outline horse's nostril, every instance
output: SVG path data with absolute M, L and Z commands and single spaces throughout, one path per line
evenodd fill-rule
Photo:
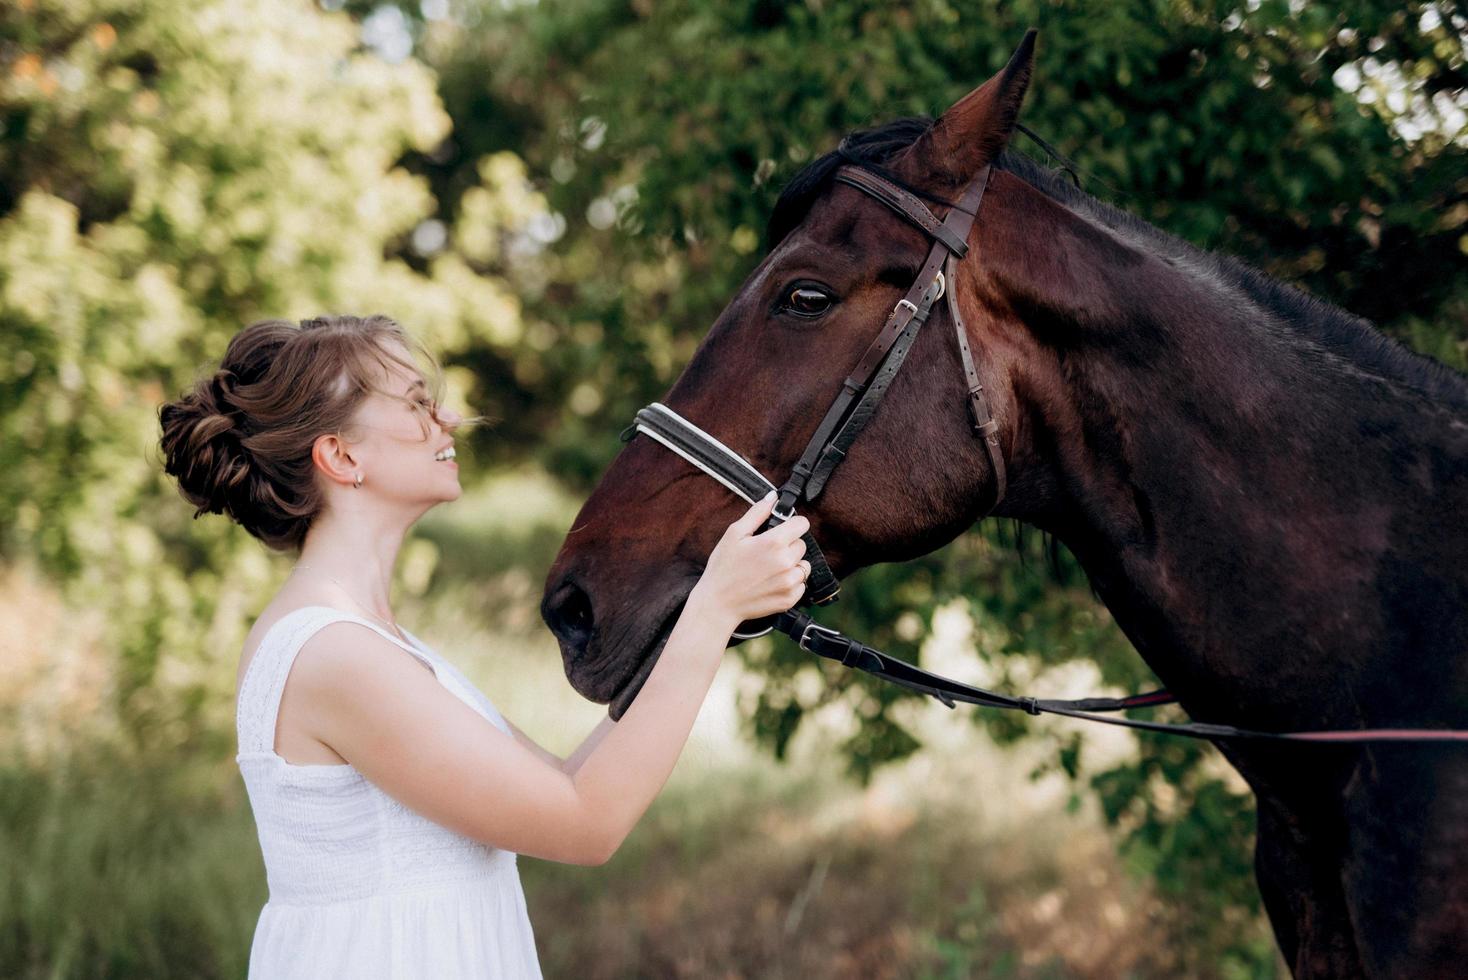
M 568 649 L 579 656 L 584 653 L 592 634 L 594 622 L 593 608 L 589 595 L 573 582 L 567 581 L 548 598 L 543 610 L 543 617 L 552 631 Z
M 573 629 L 589 631 L 592 621 L 592 612 L 589 597 L 579 589 L 574 588 L 562 604 L 561 613 L 567 625 Z

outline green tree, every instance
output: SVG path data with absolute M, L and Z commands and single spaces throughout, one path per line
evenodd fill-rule
M 490 272 L 503 242 L 516 241 L 541 207 L 512 153 L 473 160 L 455 241 L 426 258 L 409 254 L 410 237 L 435 209 L 427 182 L 398 163 L 406 152 L 431 152 L 452 130 L 429 71 L 414 60 L 393 65 L 360 48 L 353 21 L 286 0 L 176 4 L 159 0 L 30 0 L 0 8 L 0 407 L 0 560 L 34 563 L 62 585 L 74 608 L 101 610 L 116 648 L 117 707 L 127 732 L 142 741 L 226 738 L 231 692 L 208 683 L 207 657 L 227 657 L 277 572 L 258 543 L 224 520 L 195 521 L 161 468 L 156 408 L 216 364 L 231 334 L 256 318 L 381 310 L 397 317 L 451 361 L 458 351 L 512 349 L 522 342 L 518 299 Z

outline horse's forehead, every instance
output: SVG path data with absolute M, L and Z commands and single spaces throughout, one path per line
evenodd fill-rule
M 796 268 L 813 273 L 825 269 L 832 273 L 861 274 L 870 270 L 891 250 L 894 231 L 900 233 L 904 226 L 900 221 L 890 220 L 879 210 L 874 213 L 860 207 L 860 200 L 837 202 L 823 199 L 816 204 L 806 219 L 775 246 L 731 301 L 725 311 L 734 313 L 746 302 L 783 283 L 776 280 Z
M 893 237 L 911 229 L 910 225 L 874 201 L 862 191 L 845 184 L 838 184 L 813 203 L 807 215 L 785 240 L 794 238 L 828 249 L 834 254 L 845 254 L 856 260 L 875 261 L 879 253 L 890 249 Z
M 816 334 L 814 330 L 777 339 L 763 333 L 776 294 L 797 279 L 811 278 L 825 283 L 841 294 L 856 288 L 861 281 L 875 278 L 910 237 L 914 245 L 923 245 L 922 235 L 856 190 L 841 184 L 816 201 L 802 221 L 772 248 L 719 315 L 669 396 L 679 399 L 717 379 L 738 376 L 750 383 L 762 368 L 756 365 L 757 352 L 766 351 L 766 342 L 774 339 L 777 348 Z M 776 374 L 783 370 L 778 359 L 763 358 L 763 363 Z

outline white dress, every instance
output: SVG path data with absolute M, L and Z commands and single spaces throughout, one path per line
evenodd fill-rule
M 241 683 L 237 706 L 238 762 L 256 821 L 270 893 L 258 920 L 250 952 L 249 980 L 293 978 L 371 980 L 450 980 L 456 978 L 539 978 L 541 974 L 514 853 L 475 841 L 428 820 L 384 793 L 349 764 L 292 765 L 274 752 L 274 735 L 282 689 L 298 651 L 309 637 L 328 623 L 347 620 L 371 629 L 426 663 L 444 687 L 502 730 L 510 732 L 498 710 L 463 674 L 406 630 L 413 647 L 366 619 L 330 607 L 308 606 L 285 614 L 263 637 Z

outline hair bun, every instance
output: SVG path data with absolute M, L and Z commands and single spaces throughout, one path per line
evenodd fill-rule
M 195 518 L 204 513 L 224 513 L 238 520 L 241 509 L 233 505 L 249 500 L 248 484 L 254 466 L 250 453 L 241 440 L 248 434 L 238 430 L 238 414 L 230 399 L 236 378 L 232 370 L 222 369 L 176 401 L 164 405 L 160 411 L 160 420 L 163 433 L 161 443 L 165 456 L 165 472 L 175 477 L 185 498 L 196 506 Z
M 213 397 L 215 407 L 223 414 L 235 410 L 232 397 L 238 378 L 234 371 L 228 368 L 221 368 L 208 380 L 207 385 Z

